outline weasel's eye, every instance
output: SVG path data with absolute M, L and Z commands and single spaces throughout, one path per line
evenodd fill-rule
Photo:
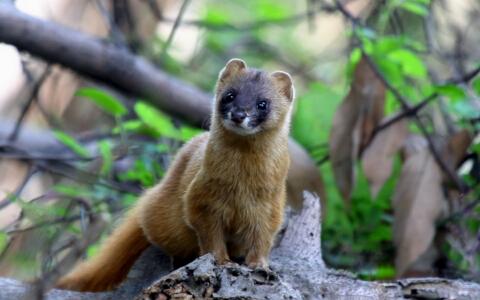
M 236 95 L 234 92 L 231 91 L 229 92 L 225 95 L 223 100 L 226 102 L 231 102 L 235 99 Z
M 263 100 L 261 100 L 257 102 L 257 109 L 260 110 L 266 110 L 267 108 L 267 101 Z

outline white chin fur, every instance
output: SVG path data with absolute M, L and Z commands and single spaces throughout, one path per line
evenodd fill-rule
M 258 127 L 252 128 L 249 127 L 248 124 L 250 120 L 251 119 L 247 117 L 242 123 L 237 125 L 237 124 L 230 120 L 229 119 L 223 120 L 223 124 L 226 129 L 235 133 L 239 135 L 245 136 L 254 134 L 258 132 L 259 128 Z

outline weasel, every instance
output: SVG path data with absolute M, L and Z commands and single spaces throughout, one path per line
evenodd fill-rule
M 72 271 L 57 282 L 58 288 L 82 291 L 101 291 L 115 288 L 127 275 L 129 270 L 142 251 L 152 244 L 158 247 L 172 257 L 176 265 L 184 264 L 203 254 L 212 253 L 219 264 L 229 263 L 231 257 L 242 257 L 250 268 L 268 268 L 268 258 L 274 237 L 281 226 L 286 198 L 286 179 L 289 166 L 288 138 L 294 89 L 290 74 L 280 71 L 270 73 L 248 67 L 242 59 L 231 59 L 218 76 L 210 131 L 194 138 L 180 149 L 162 181 L 145 193 L 101 247 L 98 254 L 91 259 L 77 265 Z

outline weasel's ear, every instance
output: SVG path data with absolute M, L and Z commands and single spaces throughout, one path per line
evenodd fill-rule
M 237 58 L 232 58 L 234 59 L 229 60 L 226 65 L 220 72 L 219 77 L 219 81 L 224 81 L 240 72 L 244 71 L 247 67 L 246 63 L 242 60 Z
M 291 101 L 294 99 L 294 95 L 295 93 L 291 76 L 287 73 L 282 71 L 276 71 L 271 74 L 274 83 L 278 89 L 285 97 Z

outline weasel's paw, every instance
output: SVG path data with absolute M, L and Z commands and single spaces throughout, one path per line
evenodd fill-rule
M 257 269 L 256 267 L 252 273 L 254 280 L 255 280 L 259 282 L 263 282 L 274 281 L 278 280 L 278 275 L 268 267 L 264 268 L 262 267 L 258 267 Z
M 251 258 L 247 256 L 246 261 L 247 266 L 252 269 L 256 269 L 260 268 L 261 269 L 269 269 L 268 263 L 266 259 L 265 258 L 251 259 Z
M 227 256 L 223 255 L 220 256 L 214 255 L 215 259 L 215 262 L 219 265 L 227 265 L 234 264 L 234 262 L 230 260 L 231 259 Z

